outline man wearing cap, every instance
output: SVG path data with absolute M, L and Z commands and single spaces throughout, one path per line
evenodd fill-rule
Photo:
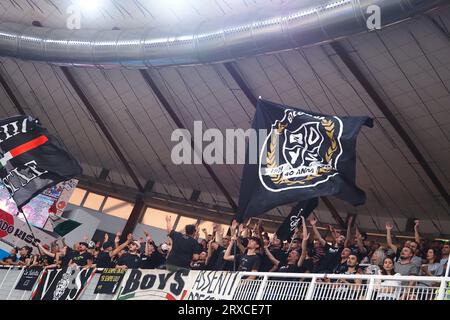
M 80 242 L 78 245 L 78 255 L 73 256 L 70 262 L 69 263 L 70 266 L 76 265 L 82 267 L 86 266 L 88 264 L 88 260 L 93 261 L 93 256 L 88 251 L 88 243 L 84 242 Z
M 127 235 L 127 241 L 124 243 L 128 245 L 128 251 L 119 258 L 117 262 L 117 268 L 128 269 L 126 268 L 134 269 L 138 269 L 141 263 L 141 256 L 139 250 L 141 246 L 139 241 L 133 240 L 132 234 Z M 120 246 L 114 250 L 113 253 L 120 252 L 123 248 Z
M 258 272 L 260 267 L 261 262 L 261 258 L 258 254 L 261 246 L 261 240 L 257 237 L 251 237 L 247 238 L 248 242 L 246 248 L 246 254 L 239 254 L 235 256 L 231 254 L 233 246 L 237 239 L 237 237 L 233 236 L 229 245 L 224 255 L 224 260 L 229 261 L 236 261 L 238 266 L 237 271 Z

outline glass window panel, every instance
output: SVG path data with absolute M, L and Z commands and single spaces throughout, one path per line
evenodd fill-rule
M 178 215 L 177 214 L 165 211 L 152 208 L 147 208 L 141 223 L 147 225 L 166 230 L 166 223 L 165 219 L 166 215 L 170 215 L 171 217 L 171 223 L 174 224 L 176 219 Z
M 78 188 L 74 188 L 76 189 L 74 190 L 69 201 L 69 203 L 79 206 L 80 206 L 83 199 L 86 193 L 86 190 Z
M 197 219 L 190 218 L 186 217 L 180 217 L 180 219 L 177 225 L 176 230 L 176 231 L 180 232 L 184 232 L 185 230 L 185 226 L 189 224 L 195 224 L 197 221 Z
M 86 200 L 84 204 L 83 205 L 84 207 L 89 208 L 95 210 L 99 210 L 100 207 L 105 197 L 101 195 L 95 193 L 91 193 L 91 191 L 88 195 Z
M 133 209 L 133 204 L 116 198 L 110 197 L 108 197 L 103 208 L 103 212 L 107 214 L 121 218 L 127 220 L 129 217 Z

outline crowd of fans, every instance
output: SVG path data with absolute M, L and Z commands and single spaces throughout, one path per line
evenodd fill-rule
M 0 261 L 1 265 L 38 266 L 46 268 L 63 268 L 69 266 L 108 268 L 118 268 L 165 269 L 173 271 L 180 269 L 277 272 L 339 274 L 349 274 L 442 276 L 445 272 L 450 250 L 450 242 L 432 241 L 421 238 L 419 231 L 419 220 L 415 222 L 415 241 L 406 240 L 402 245 L 393 243 L 392 225 L 386 224 L 386 244 L 381 244 L 367 239 L 367 235 L 356 228 L 353 233 L 352 220 L 348 224 L 348 228 L 345 233 L 328 226 L 332 241 L 326 241 L 317 228 L 317 220 L 312 216 L 307 223 L 303 217 L 300 226 L 289 241 L 281 241 L 275 234 L 271 239 L 264 230 L 260 220 L 252 229 L 248 223 L 240 224 L 233 220 L 228 233 L 224 234 L 222 227 L 218 224 L 213 225 L 213 234 L 208 234 L 206 229 L 199 230 L 199 225 L 186 225 L 184 233 L 174 231 L 169 215 L 166 219 L 168 240 L 160 245 L 155 244 L 150 234 L 145 233 L 145 237 L 135 240 L 131 233 L 124 242 L 120 243 L 121 234 L 117 233 L 113 242 L 106 233 L 102 242 L 96 243 L 87 240 L 70 247 L 64 243 L 64 239 L 47 245 L 39 245 L 39 251 L 27 246 L 17 249 L 12 249 L 9 256 Z M 421 282 L 413 284 L 419 286 L 432 286 L 431 282 Z M 312 232 L 308 232 L 307 224 Z

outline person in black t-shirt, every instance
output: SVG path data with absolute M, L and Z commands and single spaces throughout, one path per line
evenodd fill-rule
M 147 240 L 145 246 L 145 250 L 144 254 L 141 255 L 141 259 L 140 268 L 143 269 L 154 269 L 159 268 L 163 265 L 165 264 L 165 259 L 163 255 L 159 252 L 156 245 L 151 239 L 152 238 L 147 237 Z
M 324 248 L 325 254 L 319 262 L 315 271 L 317 273 L 331 273 L 336 267 L 339 263 L 340 256 L 344 247 L 346 241 L 346 237 L 343 235 L 336 235 L 335 239 L 336 243 L 334 246 L 330 246 L 321 236 L 316 226 L 317 221 L 315 217 L 310 219 L 310 223 L 313 229 L 314 233 L 316 237 Z
M 172 241 L 172 247 L 167 259 L 166 269 L 170 271 L 175 271 L 179 269 L 189 269 L 192 260 L 198 260 L 198 255 L 201 251 L 200 245 L 194 238 L 198 228 L 194 225 L 185 225 L 185 234 L 182 234 L 174 230 L 171 223 L 171 217 L 166 215 L 166 221 L 167 225 L 166 227 L 168 234 Z
M 276 272 L 297 273 L 308 273 L 312 272 L 312 260 L 308 254 L 308 242 L 310 235 L 307 231 L 305 220 L 304 216 L 301 216 L 303 232 L 301 247 L 301 255 L 298 250 L 292 250 L 288 253 L 286 264 L 282 264 L 279 260 L 276 259 L 266 246 L 265 249 L 266 254 L 272 262 L 276 268 Z
M 110 241 L 107 241 L 103 243 L 102 248 L 94 262 L 97 268 L 113 268 L 115 267 L 115 263 L 113 263 L 112 258 L 114 243 Z
M 141 257 L 139 252 L 140 246 L 141 248 L 139 241 L 131 241 L 128 245 L 128 251 L 125 253 L 118 259 L 116 268 L 123 268 L 138 269 L 141 263 Z
M 80 267 L 84 267 L 89 264 L 89 259 L 91 264 L 93 261 L 93 256 L 87 251 L 88 249 L 88 244 L 85 242 L 80 242 L 78 246 L 78 254 L 74 255 L 69 263 L 70 267 L 76 265 Z
M 346 271 L 347 269 L 347 262 L 349 257 L 352 252 L 350 248 L 344 248 L 341 253 L 340 260 L 337 266 L 333 269 L 333 273 L 338 274 L 340 274 Z
M 207 270 L 206 264 L 207 254 L 205 251 L 203 251 L 198 255 L 198 259 L 196 260 L 191 261 L 190 268 L 193 270 Z
M 237 271 L 245 271 L 258 272 L 260 267 L 261 262 L 261 258 L 259 254 L 259 250 L 261 246 L 261 242 L 259 238 L 253 237 L 247 238 L 248 242 L 246 248 L 246 254 L 239 254 L 235 256 L 231 254 L 234 243 L 237 241 L 237 237 L 234 236 L 230 239 L 232 240 L 226 251 L 224 255 L 224 260 L 229 261 L 237 261 Z M 255 277 L 253 276 L 248 279 L 255 279 Z

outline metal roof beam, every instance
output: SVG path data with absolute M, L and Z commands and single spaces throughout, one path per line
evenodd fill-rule
M 106 125 L 81 88 L 70 69 L 68 67 L 62 66 L 61 69 L 67 79 L 90 114 L 94 119 L 97 124 L 108 141 L 130 176 L 139 190 L 142 191 L 144 190 L 136 174 L 128 162 L 125 156 L 122 152 L 119 146 L 113 137 Z
M 411 153 L 418 162 L 432 183 L 446 202 L 449 207 L 450 205 L 450 199 L 449 194 L 432 169 L 428 164 L 426 160 L 411 138 L 385 102 L 372 85 L 340 42 L 337 41 L 330 43 L 330 45 L 348 69 L 359 82 L 362 87 L 368 94 L 392 126 L 408 148 Z
M 147 84 L 152 90 L 155 94 L 161 104 L 178 127 L 182 129 L 187 129 L 179 117 L 163 94 L 151 76 L 148 70 L 141 69 L 140 72 L 143 78 Z M 228 191 L 210 166 L 202 159 L 202 163 L 205 169 L 206 169 L 213 180 L 223 194 L 234 211 L 238 210 L 235 202 Z M 194 141 L 191 136 L 191 147 L 194 153 L 196 151 Z

